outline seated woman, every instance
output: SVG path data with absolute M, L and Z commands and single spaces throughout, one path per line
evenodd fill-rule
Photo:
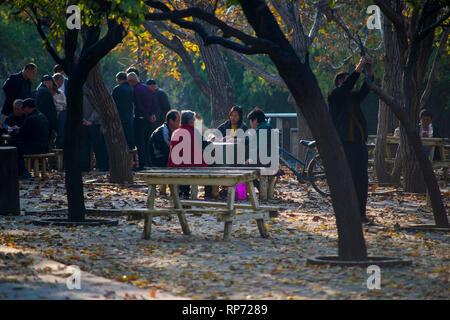
M 207 165 L 203 157 L 201 141 L 196 141 L 196 134 L 201 138 L 201 133 L 195 133 L 194 122 L 195 124 L 195 112 L 188 110 L 183 110 L 181 113 L 181 126 L 173 132 L 170 142 L 170 150 L 168 163 L 167 167 L 206 167 Z M 180 186 L 180 196 L 183 198 L 189 198 L 190 194 L 190 186 Z M 202 155 L 200 159 L 198 159 L 198 155 Z
M 220 125 L 217 129 L 221 132 L 223 137 L 224 137 L 223 141 L 225 141 L 227 136 L 228 137 L 235 137 L 236 135 L 236 130 L 241 129 L 245 132 L 248 128 L 246 124 L 244 123 L 243 118 L 243 111 L 241 107 L 236 105 L 230 109 L 228 116 L 228 121 L 227 121 Z

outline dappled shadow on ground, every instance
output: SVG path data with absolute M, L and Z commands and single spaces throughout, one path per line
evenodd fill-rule
M 414 261 L 412 267 L 381 269 L 381 290 L 368 290 L 366 283 L 369 276 L 365 268 L 305 266 L 306 257 L 313 255 L 337 255 L 337 236 L 331 204 L 306 186 L 297 184 L 292 177 L 282 178 L 277 188 L 276 199 L 270 204 L 280 206 L 280 216 L 266 222 L 271 238 L 260 238 L 255 222 L 234 223 L 231 241 L 222 241 L 223 225 L 211 216 L 187 216 L 193 235 L 183 235 L 177 219 L 154 218 L 151 241 L 141 239 L 143 221 L 129 221 L 121 216 L 119 226 L 111 227 L 68 228 L 60 227 L 37 227 L 28 222 L 35 217 L 0 218 L 0 243 L 38 250 L 48 257 L 67 264 L 76 264 L 86 271 L 154 291 L 166 292 L 190 298 L 217 299 L 365 299 L 370 298 L 447 299 L 449 295 L 448 282 L 449 243 L 447 234 L 427 233 L 410 233 L 394 230 L 394 224 L 429 223 L 432 216 L 423 196 L 401 194 L 389 189 L 379 188 L 369 197 L 368 215 L 374 219 L 377 226 L 363 228 L 369 254 L 410 258 Z M 87 207 L 108 208 L 145 207 L 146 188 L 123 188 L 113 185 L 102 185 L 100 180 L 99 185 L 85 184 Z M 21 192 L 31 196 L 22 201 L 28 211 L 59 205 L 63 196 L 59 187 L 50 184 L 39 188 L 39 196 L 32 196 L 34 190 L 30 185 Z M 166 198 L 157 197 L 157 205 L 164 206 L 170 205 Z

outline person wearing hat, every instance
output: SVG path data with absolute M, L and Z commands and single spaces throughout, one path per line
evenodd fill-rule
M 119 72 L 116 76 L 116 81 L 118 85 L 113 89 L 112 94 L 122 125 L 129 149 L 133 149 L 134 145 L 132 132 L 133 116 L 133 107 L 134 91 L 132 86 L 128 83 L 127 78 L 127 74 L 124 72 Z
M 16 139 L 11 143 L 18 148 L 18 161 L 19 177 L 24 178 L 29 178 L 30 176 L 28 171 L 26 170 L 23 158 L 23 154 L 37 154 L 46 153 L 48 150 L 49 132 L 48 125 L 48 121 L 44 114 L 37 110 L 35 102 L 33 98 L 26 98 L 22 104 L 22 110 L 26 116 L 23 124 L 20 128 L 16 128 L 11 134 Z
M 44 75 L 41 79 L 42 83 L 37 92 L 36 97 L 36 106 L 38 110 L 44 114 L 47 118 L 49 126 L 49 134 L 52 135 L 52 132 L 56 132 L 57 128 L 57 111 L 55 103 L 53 98 L 52 91 L 57 92 L 57 87 L 54 81 L 52 76 L 48 75 Z M 56 91 L 54 89 L 55 86 Z
M 158 86 L 155 80 L 153 79 L 149 79 L 146 84 L 152 92 L 155 104 L 156 104 L 157 110 L 160 112 L 158 113 L 156 122 L 157 126 L 160 126 L 165 120 L 167 112 L 171 109 L 168 97 L 166 93 L 160 88 Z

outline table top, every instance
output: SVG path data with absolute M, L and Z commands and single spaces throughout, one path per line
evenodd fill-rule
M 255 169 L 228 169 L 209 167 L 198 167 L 194 168 L 190 167 L 181 167 L 177 168 L 158 168 L 142 171 L 136 175 L 149 185 L 161 184 L 190 185 L 211 185 L 234 186 L 240 183 L 251 181 L 258 179 L 260 175 L 259 170 Z

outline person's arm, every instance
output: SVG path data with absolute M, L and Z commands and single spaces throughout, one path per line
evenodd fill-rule
M 5 94 L 6 97 L 9 97 L 14 95 L 15 91 L 14 89 L 16 88 L 14 78 L 10 77 L 9 76 L 5 82 L 4 82 L 3 86 L 3 90 Z

